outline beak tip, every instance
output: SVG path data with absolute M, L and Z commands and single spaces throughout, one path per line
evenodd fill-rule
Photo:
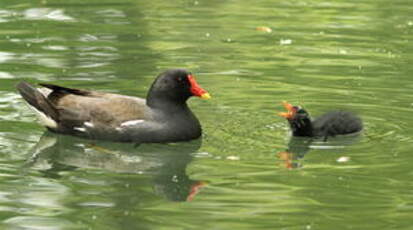
M 205 93 L 200 96 L 202 99 L 211 99 L 211 97 L 209 93 Z

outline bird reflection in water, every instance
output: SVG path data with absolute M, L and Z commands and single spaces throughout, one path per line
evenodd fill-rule
M 186 169 L 193 157 L 192 155 L 199 149 L 202 143 L 202 138 L 194 141 L 170 144 L 142 144 L 137 147 L 131 144 L 80 139 L 76 137 L 59 135 L 46 131 L 30 152 L 31 156 L 27 166 L 36 169 L 43 173 L 46 177 L 59 178 L 60 172 L 65 171 L 72 171 L 78 168 L 100 169 L 121 174 L 125 173 L 139 175 L 135 178 L 150 179 L 155 195 L 161 196 L 171 201 L 192 201 L 199 192 L 208 183 L 197 180 L 193 180 L 186 174 Z
M 355 135 L 351 136 L 342 136 L 332 137 L 326 141 L 322 138 L 316 138 L 298 137 L 292 136 L 289 142 L 286 150 L 278 152 L 278 157 L 285 168 L 289 169 L 293 169 L 302 168 L 304 165 L 304 157 L 312 151 L 310 150 L 323 150 L 328 151 L 331 153 L 335 153 L 342 152 L 347 146 L 351 145 L 360 141 L 361 137 L 360 135 Z
M 278 155 L 279 158 L 283 164 L 285 168 L 292 169 L 297 168 L 301 168 L 302 164 L 300 160 L 303 159 L 304 155 L 309 152 L 312 139 L 299 137 L 292 137 L 288 145 L 288 148 L 284 151 L 279 152 Z

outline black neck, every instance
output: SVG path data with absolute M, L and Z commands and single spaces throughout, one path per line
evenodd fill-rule
M 170 95 L 163 93 L 165 92 L 160 92 L 152 90 L 150 90 L 148 94 L 146 99 L 146 103 L 149 107 L 153 108 L 171 110 L 179 110 L 184 109 L 184 110 L 188 108 L 186 102 L 188 98 L 177 95 Z
M 314 136 L 314 131 L 312 123 L 310 119 L 308 118 L 303 118 L 305 119 L 294 120 L 290 121 L 290 125 L 293 133 L 293 136 L 305 136 L 310 137 Z

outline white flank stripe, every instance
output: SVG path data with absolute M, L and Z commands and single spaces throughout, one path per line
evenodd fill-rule
M 90 122 L 84 122 L 84 126 L 92 128 L 93 126 L 94 128 L 94 124 Z
M 129 120 L 131 121 L 127 121 L 122 123 L 121 124 L 120 126 L 122 127 L 131 126 L 144 122 L 144 120 Z
M 86 128 L 82 127 L 75 127 L 72 129 L 77 130 L 83 132 L 87 131 L 86 130 Z
M 53 128 L 57 128 L 57 123 L 51 118 L 44 113 L 40 111 L 34 107 L 27 103 L 30 109 L 32 109 L 35 113 L 39 121 L 39 123 L 47 127 Z

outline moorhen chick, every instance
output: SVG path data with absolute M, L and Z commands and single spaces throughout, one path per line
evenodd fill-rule
M 171 69 L 162 73 L 156 78 L 147 94 L 146 100 L 141 98 L 116 94 L 68 88 L 50 84 L 40 84 L 43 88 L 38 89 L 25 82 L 21 82 L 16 86 L 21 95 L 38 116 L 42 125 L 53 132 L 89 138 L 124 142 L 147 143 L 159 143 L 185 141 L 195 139 L 201 136 L 201 126 L 198 120 L 189 108 L 186 102 L 192 95 L 205 99 L 209 99 L 210 95 L 198 85 L 191 73 L 183 69 Z
M 288 110 L 285 112 L 279 113 L 279 115 L 287 119 L 291 128 L 293 136 L 310 137 L 322 137 L 325 141 L 329 137 L 333 137 L 337 135 L 343 135 L 357 133 L 361 131 L 363 127 L 361 119 L 352 113 L 347 111 L 334 111 L 328 112 L 313 120 L 311 118 L 308 112 L 299 106 L 294 106 L 286 102 L 283 102 L 284 107 Z

